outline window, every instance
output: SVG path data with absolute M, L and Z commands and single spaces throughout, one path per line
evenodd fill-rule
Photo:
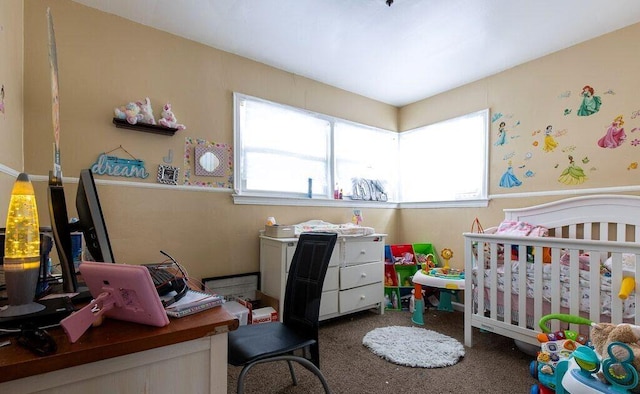
M 488 154 L 489 110 L 483 110 L 438 123 L 404 132 L 399 134 L 400 168 L 400 201 L 404 203 L 415 202 L 430 202 L 487 200 L 487 170 Z
M 401 133 L 380 129 L 240 94 L 234 92 L 235 134 L 235 183 L 237 190 L 233 200 L 242 204 L 242 198 L 256 197 L 255 203 L 266 203 L 264 198 L 308 199 L 310 183 L 312 196 L 316 201 L 333 199 L 335 189 L 342 189 L 344 200 L 372 200 L 398 202 L 403 206 L 419 203 L 461 202 L 465 205 L 474 205 L 487 198 L 488 109 L 442 122 Z
M 343 190 L 343 198 L 350 199 L 354 194 L 353 180 L 374 181 L 384 189 L 388 200 L 392 199 L 396 187 L 395 182 L 397 171 L 397 133 L 358 124 L 236 93 L 234 97 L 235 113 L 235 171 L 237 194 L 270 197 L 307 198 L 310 178 L 313 198 L 332 199 L 335 187 Z
M 237 101 L 238 129 L 241 133 L 236 139 L 236 149 L 241 148 L 237 156 L 240 177 L 239 191 L 261 194 L 286 194 L 300 197 L 307 196 L 309 179 L 312 179 L 312 195 L 328 195 L 330 182 L 331 128 L 327 120 L 293 109 L 260 100 L 242 98 Z
M 343 190 L 347 195 L 353 195 L 355 190 L 362 190 L 366 195 L 368 186 L 368 193 L 374 193 L 372 189 L 374 183 L 380 187 L 385 194 L 384 200 L 395 201 L 395 195 L 398 166 L 397 164 L 398 134 L 394 132 L 371 128 L 361 125 L 338 121 L 334 125 L 335 131 L 336 183 L 338 188 Z M 360 197 L 367 199 L 365 195 Z

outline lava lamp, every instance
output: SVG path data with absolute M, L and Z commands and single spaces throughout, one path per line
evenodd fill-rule
M 10 201 L 6 224 L 4 252 L 4 267 L 8 306 L 0 308 L 0 317 L 18 316 L 37 312 L 46 309 L 44 305 L 34 302 L 35 293 L 40 269 L 40 240 L 37 208 L 34 190 L 27 174 L 20 173 L 14 185 Z

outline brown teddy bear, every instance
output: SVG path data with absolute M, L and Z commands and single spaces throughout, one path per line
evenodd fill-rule
M 597 354 L 603 359 L 608 358 L 607 348 L 610 343 L 615 342 L 621 342 L 627 344 L 632 350 L 634 357 L 632 364 L 636 370 L 640 373 L 640 326 L 625 324 L 598 323 L 593 326 L 591 332 L 591 341 Z M 632 392 L 640 392 L 640 385 L 634 388 Z

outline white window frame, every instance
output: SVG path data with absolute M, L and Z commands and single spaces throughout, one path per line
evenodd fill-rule
M 401 158 L 398 190 L 400 203 L 399 208 L 441 207 L 445 206 L 460 207 L 486 207 L 488 203 L 489 136 L 490 130 L 489 108 L 439 122 L 400 133 L 399 156 Z M 438 171 L 437 175 L 449 173 L 453 166 L 457 166 L 451 172 L 454 179 L 460 176 L 464 169 L 472 169 L 479 179 L 478 184 L 474 185 L 477 189 L 470 195 L 464 193 L 450 192 L 440 192 L 447 187 L 447 180 L 438 180 L 431 171 Z M 408 188 L 416 186 L 422 188 L 436 188 L 439 195 L 448 194 L 449 198 L 420 201 L 407 201 Z M 476 119 L 482 122 L 483 129 L 478 131 L 482 135 L 471 135 L 477 130 L 468 130 L 469 119 Z M 467 137 L 472 137 L 473 141 L 468 146 L 464 144 Z M 473 155 L 463 153 L 465 148 L 473 149 Z M 412 169 L 420 165 L 420 175 Z M 406 147 L 403 152 L 403 137 Z M 421 144 L 415 144 L 414 140 L 419 140 Z M 413 143 L 406 142 L 410 137 Z M 476 156 L 476 162 L 470 156 Z M 411 170 L 406 170 L 409 166 L 413 166 Z M 460 128 L 463 124 L 467 128 Z
M 368 129 L 378 133 L 389 133 L 397 144 L 397 132 L 377 128 L 305 110 L 234 92 L 234 184 L 235 188 L 233 198 L 235 204 L 289 205 L 318 206 L 364 206 L 378 208 L 396 207 L 398 203 L 391 201 L 382 202 L 376 201 L 352 200 L 348 198 L 336 201 L 333 197 L 333 187 L 336 183 L 336 164 L 334 144 L 335 140 L 335 130 L 336 124 L 354 125 L 363 129 Z M 240 107 L 242 100 L 254 100 L 280 107 L 316 118 L 323 119 L 330 123 L 329 162 L 327 166 L 327 189 L 322 193 L 318 193 L 314 185 L 315 191 L 311 199 L 304 193 L 294 193 L 266 191 L 250 191 L 245 189 L 243 179 L 243 154 L 242 137 L 240 127 Z M 340 185 L 344 190 L 345 197 L 351 189 L 351 185 Z M 395 155 L 398 146 L 390 146 L 390 153 Z M 396 186 L 394 183 L 390 194 L 395 195 Z
M 372 127 L 309 111 L 234 92 L 234 182 L 235 188 L 233 196 L 234 204 L 285 205 L 314 206 L 364 206 L 372 208 L 421 208 L 455 206 L 476 207 L 488 205 L 489 115 L 488 109 L 465 115 L 434 124 L 399 133 Z M 412 133 L 429 133 L 438 132 L 439 127 L 460 119 L 468 118 L 474 116 L 484 116 L 484 128 L 482 137 L 481 156 L 484 163 L 471 165 L 482 168 L 482 180 L 480 194 L 471 199 L 466 196 L 458 196 L 454 199 L 443 201 L 423 201 L 403 202 L 401 194 L 401 182 L 408 182 L 403 176 L 402 163 L 397 167 L 398 175 L 390 182 L 397 181 L 393 185 L 388 185 L 390 198 L 385 202 L 344 199 L 336 201 L 333 197 L 333 186 L 336 182 L 335 131 L 336 123 L 343 123 L 355 125 L 363 129 L 369 129 L 373 132 L 387 132 L 393 135 L 393 142 L 389 147 L 389 154 L 397 158 L 401 163 L 402 154 L 399 142 L 404 134 L 408 136 Z M 315 193 L 311 199 L 301 193 L 289 193 L 266 191 L 260 192 L 243 190 L 242 172 L 243 168 L 243 151 L 240 124 L 240 115 L 239 106 L 242 100 L 255 100 L 282 107 L 316 118 L 323 119 L 330 123 L 329 150 L 327 168 L 327 180 L 329 187 L 321 194 Z M 448 138 L 451 143 L 439 146 L 438 150 L 454 152 L 459 139 Z M 442 171 L 443 166 L 438 166 L 434 170 Z M 351 185 L 340 185 L 346 190 Z M 422 182 L 430 182 L 427 178 Z

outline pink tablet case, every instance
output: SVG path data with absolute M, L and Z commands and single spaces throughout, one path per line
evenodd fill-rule
M 61 321 L 61 325 L 72 343 L 76 342 L 91 325 L 91 324 L 102 316 L 143 324 L 161 327 L 170 323 L 147 268 L 143 266 L 88 262 L 81 262 L 80 271 L 94 299 L 86 306 Z

